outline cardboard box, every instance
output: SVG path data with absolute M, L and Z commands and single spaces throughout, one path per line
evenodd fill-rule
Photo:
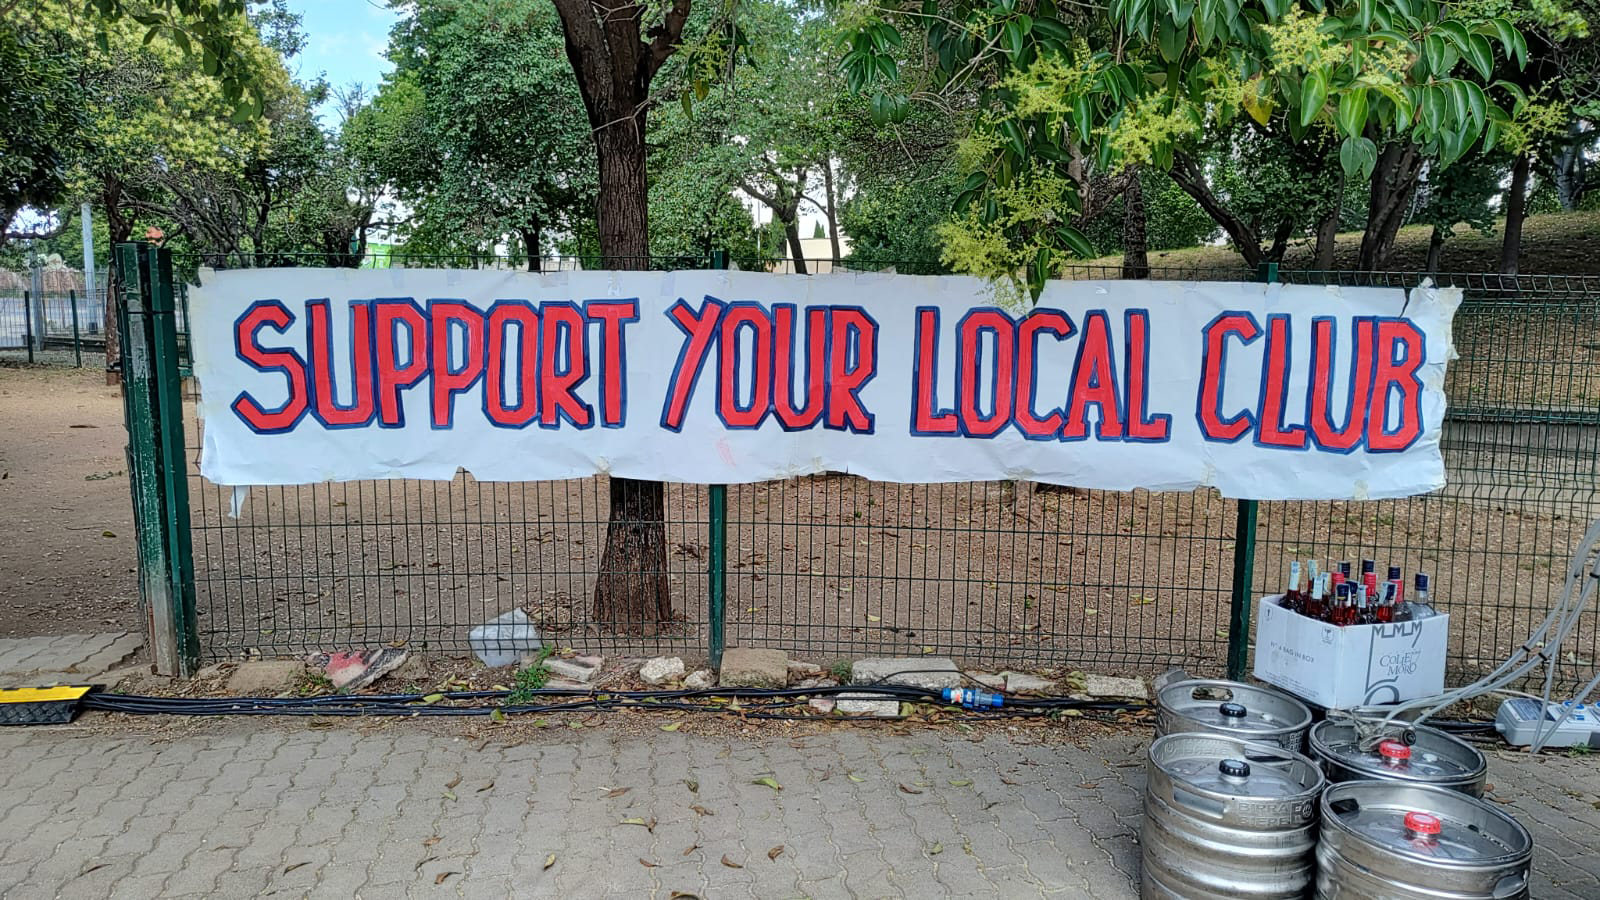
M 1314 704 L 1335 710 L 1429 697 L 1443 691 L 1449 620 L 1447 613 L 1405 622 L 1339 627 L 1286 610 L 1278 605 L 1281 594 L 1262 598 L 1257 607 L 1255 677 L 1286 690 Z

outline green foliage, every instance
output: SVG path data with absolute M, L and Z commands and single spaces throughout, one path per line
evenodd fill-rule
M 548 644 L 540 648 L 534 663 L 519 670 L 514 677 L 512 688 L 505 699 L 503 705 L 512 706 L 532 705 L 536 698 L 535 692 L 545 687 L 550 677 L 550 671 L 544 662 L 554 654 L 554 648 Z
M 1527 64 L 1527 41 L 1510 20 L 1431 0 L 1346 0 L 1307 8 L 1287 0 L 1112 0 L 1104 18 L 1070 27 L 1063 18 L 1072 14 L 1048 0 L 1028 9 L 1007 0 L 962 0 L 935 8 L 886 0 L 852 11 L 857 20 L 843 60 L 851 88 L 873 94 L 873 109 L 897 116 L 910 88 L 898 76 L 902 30 L 913 29 L 938 63 L 933 86 L 944 94 L 978 91 L 980 108 L 959 216 L 945 232 L 962 245 L 949 259 L 958 269 L 1021 281 L 1036 296 L 1059 254 L 1087 252 L 1088 240 L 1069 220 L 1082 206 L 1095 177 L 1134 163 L 1170 168 L 1177 154 L 1202 147 L 1220 129 L 1245 120 L 1277 139 L 1298 143 L 1310 138 L 1337 143 L 1339 164 L 1349 179 L 1370 178 L 1385 144 L 1404 141 L 1446 166 L 1479 145 L 1490 150 L 1528 101 L 1522 90 L 1496 75 Z
M 1146 208 L 1147 226 L 1147 248 L 1151 251 L 1165 251 L 1197 246 L 1213 238 L 1218 230 L 1216 224 L 1198 203 L 1175 184 L 1169 176 L 1159 172 L 1142 171 L 1140 176 Z M 1105 208 L 1104 212 L 1085 223 L 1083 231 L 1096 249 L 1109 254 L 1122 252 L 1124 200 L 1120 197 Z
M 4 247 L 15 216 L 25 206 L 48 207 L 66 192 L 69 164 L 79 147 L 86 121 L 81 89 L 75 77 L 71 57 L 73 43 L 67 34 L 44 23 L 29 25 L 0 17 L 0 111 L 5 111 L 0 130 L 0 247 Z
M 350 129 L 350 148 L 359 161 L 392 185 L 415 213 L 405 232 L 408 251 L 492 250 L 507 240 L 522 252 L 530 241 L 543 253 L 545 236 L 573 230 L 592 216 L 597 184 L 595 157 L 583 104 L 566 59 L 561 26 L 554 9 L 542 0 L 420 0 L 392 33 L 390 55 L 396 65 L 372 104 L 357 115 Z
M 1419 207 L 1413 222 L 1437 226 L 1445 238 L 1451 237 L 1456 226 L 1464 224 L 1482 235 L 1492 234 L 1496 213 L 1493 202 L 1500 193 L 1502 180 L 1507 174 L 1509 161 L 1502 155 L 1472 157 L 1456 165 L 1429 173 L 1425 201 Z

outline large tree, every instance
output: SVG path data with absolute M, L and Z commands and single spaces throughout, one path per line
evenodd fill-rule
M 1492 146 L 1525 102 L 1519 92 L 1494 80 L 1505 58 L 1524 63 L 1527 52 L 1523 35 L 1506 19 L 1430 0 L 1347 0 L 1315 5 L 1289 0 L 1114 0 L 1103 22 L 1066 21 L 1072 8 L 1044 0 L 1028 9 L 1007 0 L 960 0 L 949 7 L 882 1 L 860 23 L 846 62 L 855 86 L 891 99 L 877 101 L 891 107 L 903 102 L 894 51 L 908 29 L 940 64 L 938 88 L 979 89 L 985 112 L 962 157 L 969 174 L 960 219 L 948 231 L 950 253 L 961 269 L 1012 278 L 1037 293 L 1064 252 L 1087 252 L 1087 243 L 1062 210 L 1077 211 L 1095 197 L 1095 178 L 1138 164 L 1195 176 L 1191 156 L 1216 131 L 1243 120 L 1266 136 L 1298 143 L 1334 143 L 1344 176 L 1369 184 L 1368 225 L 1360 258 L 1367 267 L 1385 260 L 1425 162 L 1448 165 L 1476 148 Z M 1186 190 L 1201 179 L 1179 177 Z
M 591 128 L 598 161 L 597 229 L 602 262 L 608 268 L 625 270 L 646 269 L 650 252 L 646 128 L 655 77 L 678 51 L 691 13 L 691 0 L 673 0 L 665 7 L 626 0 L 553 0 L 563 24 L 567 60 L 575 74 Z M 593 616 L 596 622 L 631 630 L 652 631 L 673 619 L 666 558 L 664 489 L 661 483 L 614 477 L 610 479 L 609 521 L 595 593 Z
M 60 223 L 38 222 L 13 230 L 24 208 L 47 209 L 66 193 L 69 162 L 80 142 L 86 117 L 78 82 L 73 76 L 72 56 L 77 47 L 68 33 L 44 21 L 28 22 L 0 17 L 0 109 L 4 114 L 0 132 L 0 249 L 11 239 L 46 236 Z
M 519 245 L 530 269 L 537 269 L 554 235 L 570 233 L 592 216 L 596 181 L 595 156 L 576 83 L 562 57 L 563 40 L 557 15 L 545 0 L 418 0 L 392 32 L 389 56 L 397 67 L 386 79 L 373 104 L 358 114 L 349 131 L 365 163 L 384 175 L 414 213 L 405 231 L 408 249 L 492 251 L 504 243 Z

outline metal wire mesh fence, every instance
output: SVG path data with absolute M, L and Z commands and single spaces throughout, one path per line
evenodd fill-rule
M 778 647 L 814 661 L 874 654 L 946 654 L 973 665 L 1095 666 L 1104 670 L 1147 671 L 1175 663 L 1214 673 L 1227 660 L 1238 504 L 1211 493 L 1124 493 L 1055 488 L 1023 482 L 882 485 L 843 475 L 818 475 L 728 488 L 726 631 L 728 645 Z M 602 477 L 562 482 L 485 483 L 460 473 L 448 483 L 404 480 L 229 490 L 203 483 L 192 465 L 193 538 L 202 648 L 212 658 L 403 642 L 413 648 L 462 653 L 471 627 L 520 607 L 561 645 L 602 652 L 706 654 L 715 611 L 707 602 L 712 533 L 705 486 L 668 485 L 665 494 L 665 563 L 675 622 L 651 635 L 619 633 L 592 612 L 608 514 L 609 481 Z M 1457 321 L 1443 446 L 1450 486 L 1430 496 L 1381 502 L 1262 502 L 1253 559 L 1255 595 L 1276 590 L 1291 557 L 1377 559 L 1434 574 L 1438 605 L 1452 613 L 1451 680 L 1470 679 L 1522 640 L 1550 607 L 1575 538 L 1600 511 L 1600 344 L 1600 279 L 1438 275 L 1467 289 Z M 1420 275 L 1282 272 L 1283 281 L 1414 286 Z M 1573 678 L 1600 652 L 1600 629 L 1590 622 L 1567 648 Z M 1229 270 L 1154 270 L 1154 279 L 1245 280 L 1248 272 Z M 1115 279 L 1120 269 L 1079 267 L 1066 277 Z M 771 260 L 734 260 L 739 269 L 781 271 Z M 189 432 L 191 464 L 197 464 L 201 425 Z M 673 259 L 665 267 L 701 267 L 708 261 Z

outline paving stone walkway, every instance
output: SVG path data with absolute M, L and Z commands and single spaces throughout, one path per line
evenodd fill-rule
M 931 732 L 902 735 L 871 726 L 755 740 L 676 733 L 620 734 L 609 728 L 551 728 L 506 744 L 466 737 L 463 729 L 411 721 L 317 729 L 265 720 L 207 721 L 171 737 L 80 726 L 0 731 L 0 895 L 8 898 L 129 897 L 452 897 L 671 898 L 677 890 L 705 898 L 1011 897 L 1134 898 L 1137 892 L 1143 734 L 1084 730 L 1080 743 L 1031 743 L 1029 731 L 973 739 Z M 1494 795 L 1534 830 L 1539 846 L 1533 897 L 1600 897 L 1600 769 L 1595 758 L 1505 756 L 1493 759 Z
M 101 674 L 129 660 L 143 648 L 143 637 L 137 634 L 118 632 L 45 636 L 0 640 L 0 687 L 28 687 L 58 682 L 80 680 Z

